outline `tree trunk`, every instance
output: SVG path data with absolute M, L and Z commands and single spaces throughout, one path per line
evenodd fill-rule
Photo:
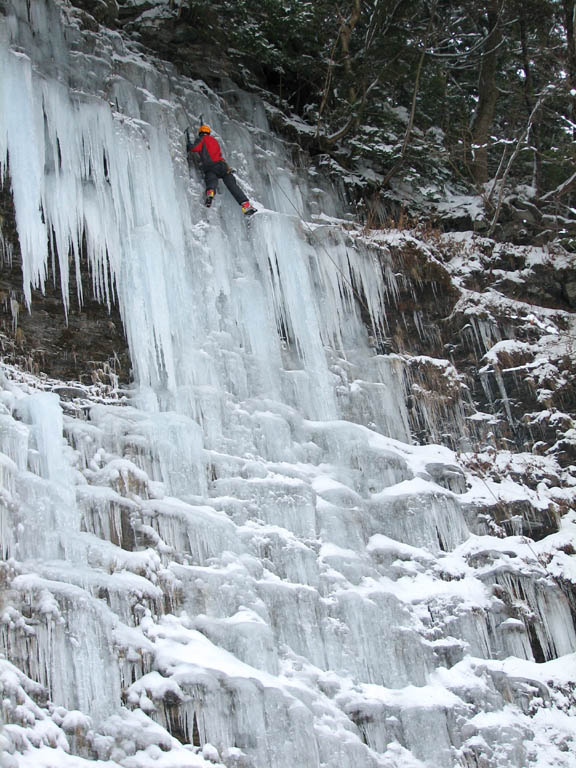
M 353 0 L 353 6 L 349 18 L 342 24 L 340 38 L 343 60 L 344 69 L 348 83 L 348 102 L 352 105 L 356 102 L 357 96 L 357 92 L 354 83 L 354 74 L 352 68 L 350 52 L 350 40 L 353 32 L 361 16 L 361 0 Z
M 572 91 L 576 91 L 576 47 L 575 32 L 576 0 L 563 0 L 564 22 L 566 32 L 567 46 L 567 67 L 570 86 Z M 569 116 L 574 127 L 576 120 L 576 109 L 574 101 L 574 97 L 571 98 L 569 109 Z M 572 132 L 572 137 L 576 139 L 576 131 L 573 127 Z
M 527 28 L 524 6 L 522 2 L 518 6 L 520 34 L 520 39 L 522 55 L 522 64 L 525 76 L 524 83 L 524 97 L 528 114 L 531 114 L 536 101 L 536 97 L 534 91 L 534 80 L 531 61 L 531 53 L 529 47 Z M 542 167 L 540 147 L 541 146 L 540 135 L 540 116 L 539 112 L 534 117 L 531 132 L 532 139 L 531 143 L 535 149 L 533 156 L 533 185 L 538 195 L 540 194 L 542 185 Z
M 481 185 L 487 182 L 489 178 L 488 163 L 488 144 L 493 121 L 498 93 L 496 78 L 502 38 L 501 22 L 502 0 L 486 0 L 486 12 L 488 23 L 488 34 L 485 40 L 480 69 L 478 87 L 478 104 L 472 120 L 471 130 L 472 146 L 472 168 L 475 181 Z

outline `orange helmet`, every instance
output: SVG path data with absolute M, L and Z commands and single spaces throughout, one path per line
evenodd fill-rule
M 209 126 L 204 124 L 202 125 L 201 125 L 198 132 L 200 135 L 205 134 L 210 134 L 211 130 Z

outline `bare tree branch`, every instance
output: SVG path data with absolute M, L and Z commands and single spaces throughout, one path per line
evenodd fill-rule
M 331 50 L 328 67 L 326 75 L 322 99 L 319 109 L 317 125 L 315 137 L 318 138 L 320 131 L 321 121 L 322 115 L 327 103 L 334 65 L 334 58 L 336 49 L 342 30 L 343 20 Z
M 526 143 L 528 138 L 537 114 L 545 99 L 549 95 L 549 91 L 544 91 L 538 99 L 532 110 L 525 128 L 518 140 L 515 148 L 509 160 L 501 180 L 498 198 L 494 214 L 490 228 L 487 234 L 491 237 L 495 229 L 499 216 L 505 190 L 505 184 L 513 164 L 521 149 Z
M 437 3 L 437 0 L 432 8 L 428 25 L 426 30 L 424 39 L 415 77 L 410 114 L 403 141 L 399 155 L 391 169 L 387 173 L 380 185 L 381 188 L 388 184 L 390 180 L 398 171 L 403 164 L 414 124 L 417 102 L 417 97 L 419 92 L 421 75 L 427 51 L 428 39 L 432 29 L 434 15 Z
M 572 189 L 576 184 L 576 171 L 574 174 L 553 190 L 540 197 L 540 201 L 545 202 L 552 198 L 559 198 Z

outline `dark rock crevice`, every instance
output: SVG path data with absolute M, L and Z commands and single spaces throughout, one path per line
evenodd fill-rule
M 0 188 L 0 230 L 4 245 L 0 252 L 0 348 L 3 361 L 35 374 L 67 381 L 77 381 L 83 383 L 127 384 L 131 378 L 131 365 L 122 320 L 117 306 L 106 307 L 93 294 L 91 277 L 86 259 L 81 260 L 80 278 L 83 298 L 80 302 L 75 270 L 70 270 L 70 301 L 68 317 L 65 312 L 57 266 L 49 272 L 43 291 L 33 289 L 30 310 L 26 306 L 23 285 L 22 262 L 9 183 Z

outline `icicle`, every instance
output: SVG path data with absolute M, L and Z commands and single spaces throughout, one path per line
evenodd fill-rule
M 66 466 L 63 455 L 63 418 L 58 395 L 51 393 L 39 393 L 31 396 L 18 403 L 18 411 L 31 426 L 31 433 L 33 440 L 33 445 L 39 455 L 39 474 L 47 480 L 66 483 Z
M 0 44 L 0 69 L 3 75 L 0 81 L 0 113 L 2 120 L 0 131 L 0 176 L 6 177 L 9 162 L 11 187 L 14 203 L 16 223 L 21 248 L 25 298 L 29 306 L 31 299 L 31 287 L 43 287 L 46 276 L 46 268 L 48 256 L 48 238 L 42 210 L 45 148 L 44 141 L 44 127 L 41 102 L 35 87 L 35 79 L 28 56 L 14 52 Z

